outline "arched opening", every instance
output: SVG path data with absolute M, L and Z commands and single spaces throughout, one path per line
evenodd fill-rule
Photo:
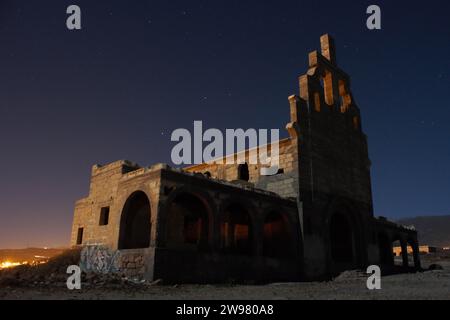
M 119 249 L 128 249 L 147 248 L 150 246 L 151 224 L 151 212 L 149 199 L 144 192 L 138 191 L 131 195 L 126 202 L 122 212 L 120 226 Z
M 418 243 L 416 239 L 410 239 L 409 238 L 408 243 L 411 247 L 412 261 L 412 266 L 418 269 L 422 268 L 421 267 L 420 256 L 420 248 Z
M 263 252 L 264 256 L 269 257 L 281 259 L 288 259 L 294 257 L 293 242 L 291 229 L 286 217 L 276 212 L 271 212 L 267 217 L 264 223 L 263 236 Z
M 244 164 L 242 164 L 238 165 L 238 180 L 246 181 L 248 182 L 250 177 L 249 176 L 249 171 L 248 164 L 246 163 Z
M 390 266 L 394 264 L 393 257 L 393 253 L 392 244 L 389 238 L 386 233 L 382 232 L 381 231 L 378 235 L 378 243 L 380 260 L 380 264 L 386 266 Z
M 315 94 L 314 92 L 314 103 L 315 111 L 320 112 L 321 110 L 321 106 L 320 95 L 317 91 Z
M 348 109 L 351 103 L 351 97 L 348 91 L 346 82 L 344 80 L 340 80 L 338 81 L 339 91 L 339 106 L 342 113 L 346 112 Z
M 238 254 L 250 255 L 252 252 L 252 228 L 250 216 L 247 210 L 242 206 L 238 204 L 234 204 L 229 206 L 228 206 L 224 213 L 220 226 L 221 240 L 221 248 L 224 252 Z
M 176 198 L 169 204 L 167 215 L 167 246 L 173 248 L 202 250 L 206 248 L 208 244 L 208 231 L 209 227 L 208 210 L 204 203 L 197 196 L 187 193 L 183 193 L 175 197 Z
M 321 85 L 323 88 L 325 103 L 330 106 L 334 105 L 333 88 L 333 77 L 331 72 L 327 71 L 326 70 L 322 79 L 321 77 Z
M 357 116 L 353 116 L 352 120 L 354 129 L 357 130 L 358 130 L 360 125 L 359 122 L 359 117 Z
M 350 222 L 346 215 L 338 212 L 331 217 L 330 230 L 331 251 L 331 255 L 332 259 L 335 264 L 341 265 L 346 267 L 350 265 L 354 265 L 355 261 L 354 233 Z
M 392 244 L 394 259 L 394 265 L 397 266 L 403 266 L 403 250 L 402 245 L 400 240 L 394 240 Z

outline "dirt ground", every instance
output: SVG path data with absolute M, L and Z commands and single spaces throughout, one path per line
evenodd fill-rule
M 437 262 L 445 269 L 408 274 L 402 274 L 382 277 L 381 283 L 382 289 L 371 291 L 367 289 L 366 284 L 367 277 L 362 273 L 354 271 L 345 272 L 333 281 L 326 282 L 300 283 L 277 283 L 265 285 L 178 285 L 174 286 L 154 285 L 137 285 L 109 284 L 105 285 L 99 284 L 85 283 L 80 291 L 69 291 L 63 283 L 44 285 L 28 288 L 17 286 L 0 285 L 0 299 L 4 300 L 31 299 L 37 300 L 86 299 L 90 300 L 101 299 L 124 300 L 130 299 L 149 300 L 183 300 L 187 299 L 192 300 L 271 300 L 275 299 L 288 300 L 300 300 L 323 299 L 327 300 L 356 299 L 384 299 L 393 300 L 416 299 L 440 299 L 450 300 L 450 259 Z M 424 268 L 437 261 L 422 261 Z

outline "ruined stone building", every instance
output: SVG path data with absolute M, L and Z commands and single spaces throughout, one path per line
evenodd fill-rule
M 309 53 L 309 70 L 299 78 L 300 93 L 289 97 L 290 117 L 286 127 L 290 137 L 279 141 L 280 155 L 280 170 L 274 176 L 261 176 L 259 165 L 239 164 L 204 164 L 176 170 L 162 163 L 144 168 L 126 160 L 92 168 L 89 195 L 76 203 L 71 240 L 73 246 L 103 245 L 120 253 L 120 268 L 125 274 L 142 276 L 149 280 L 160 279 L 170 282 L 279 281 L 323 279 L 349 269 L 363 268 L 374 264 L 382 266 L 383 271 L 399 268 L 414 270 L 420 267 L 417 235 L 416 231 L 374 216 L 367 139 L 362 129 L 361 113 L 351 93 L 349 76 L 337 66 L 333 39 L 327 34 L 321 37 L 321 52 L 316 51 Z M 392 247 L 397 240 L 403 249 L 403 264 L 395 266 Z M 407 246 L 413 249 L 413 263 L 408 259 Z

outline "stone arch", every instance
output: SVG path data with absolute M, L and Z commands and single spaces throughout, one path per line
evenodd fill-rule
M 130 249 L 147 248 L 150 246 L 151 230 L 151 212 L 150 201 L 146 194 L 142 191 L 136 191 L 130 195 L 126 201 L 122 211 L 120 223 L 119 240 L 118 249 Z
M 203 251 L 208 248 L 210 234 L 211 210 L 206 201 L 196 194 L 190 192 L 182 191 L 177 193 L 167 202 L 166 213 L 166 226 L 165 224 L 166 245 L 168 248 L 189 249 Z
M 355 248 L 354 239 L 352 226 L 347 216 L 341 212 L 337 212 L 332 215 L 330 223 L 331 251 L 333 261 L 341 263 L 353 263 L 355 256 Z
M 419 246 L 417 240 L 410 238 L 409 237 L 406 241 L 407 247 L 411 248 L 412 249 L 407 251 L 411 253 L 412 259 L 410 260 L 408 256 L 408 266 L 418 268 L 420 268 L 420 257 Z
M 254 223 L 253 223 L 249 208 L 241 203 L 236 201 L 227 204 L 222 211 L 220 219 L 220 248 L 222 252 L 233 254 L 250 255 L 254 253 Z
M 283 214 L 277 211 L 272 210 L 265 216 L 263 227 L 263 255 L 267 257 L 282 259 L 292 259 L 296 257 L 295 242 L 295 237 L 293 233 L 293 229 L 292 224 L 286 214 Z
M 332 273 L 360 267 L 365 263 L 364 238 L 363 226 L 353 207 L 346 202 L 336 198 L 329 207 L 327 223 L 328 231 L 329 254 L 331 261 Z
M 393 264 L 398 267 L 400 266 L 404 266 L 405 264 L 405 252 L 406 248 L 405 246 L 405 242 L 401 237 L 401 236 L 397 234 L 391 239 L 391 243 L 393 248 L 393 255 L 394 259 Z M 407 255 L 406 258 L 407 260 Z

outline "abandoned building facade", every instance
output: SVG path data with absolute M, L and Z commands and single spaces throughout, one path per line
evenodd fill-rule
M 120 253 L 120 268 L 125 274 L 144 277 L 149 280 L 162 279 L 173 282 L 275 281 L 289 281 L 323 279 L 345 270 L 363 268 L 369 265 L 380 265 L 383 271 L 398 268 L 413 270 L 420 268 L 419 247 L 416 231 L 374 216 L 367 139 L 362 129 L 360 111 L 351 94 L 349 76 L 337 66 L 333 39 L 328 34 L 321 37 L 321 52 L 316 51 L 309 53 L 309 70 L 299 78 L 300 94 L 289 97 L 290 119 L 286 127 L 290 137 L 279 141 L 280 170 L 275 176 L 260 175 L 260 165 L 207 163 L 182 169 L 175 169 L 163 164 L 141 167 L 128 161 L 119 161 L 104 166 L 96 165 L 92 168 L 89 196 L 76 202 L 71 240 L 73 246 L 105 246 Z M 394 262 L 393 245 L 397 240 L 401 243 L 403 261 L 398 265 Z M 408 257 L 408 245 L 412 248 L 413 260 Z

